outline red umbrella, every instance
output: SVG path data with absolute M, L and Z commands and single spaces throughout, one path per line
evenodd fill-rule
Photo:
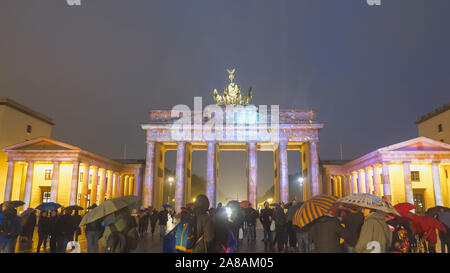
M 400 203 L 395 205 L 394 208 L 399 212 L 402 217 L 408 217 L 409 215 L 410 210 L 417 208 L 415 207 L 416 206 L 407 202 L 403 202 L 405 203 Z
M 243 208 L 248 208 L 248 207 L 250 203 L 248 200 L 245 200 L 240 202 L 240 207 Z
M 416 214 L 411 214 L 411 218 L 413 222 L 413 232 L 416 233 L 420 233 L 426 231 L 430 229 L 438 229 L 444 232 L 446 232 L 446 228 L 445 227 L 441 222 L 434 218 L 429 216 L 420 216 Z

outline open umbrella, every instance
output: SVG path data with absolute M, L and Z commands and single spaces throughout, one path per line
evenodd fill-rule
M 240 202 L 240 207 L 243 208 L 248 208 L 248 207 L 250 203 L 248 200 L 245 200 Z
M 80 206 L 76 205 L 72 205 L 67 207 L 63 210 L 68 210 L 72 211 L 74 210 L 78 211 L 79 210 L 83 210 L 84 208 Z
M 438 220 L 444 224 L 449 228 L 450 228 L 450 212 L 446 211 L 448 212 L 440 212 L 436 215 L 438 215 Z
M 136 196 L 123 196 L 104 201 L 103 203 L 95 208 L 91 211 L 84 215 L 79 225 L 79 226 L 83 226 L 87 224 L 95 221 L 111 214 L 121 209 L 126 207 L 130 208 L 136 205 L 140 198 Z
M 162 207 L 165 208 L 170 208 L 173 207 L 169 204 L 163 204 Z
M 301 227 L 303 227 L 307 225 L 322 216 L 323 216 L 329 212 L 338 199 L 336 196 L 328 195 L 318 195 L 304 202 L 304 203 L 295 213 L 291 224 Z
M 36 210 L 32 208 L 28 208 L 20 214 L 21 218 L 22 216 L 26 216 L 30 214 Z
M 399 212 L 389 203 L 381 198 L 371 194 L 361 193 L 359 194 L 352 194 L 344 197 L 338 200 L 339 203 L 345 205 L 353 207 L 356 206 L 363 208 L 375 209 L 376 210 L 395 215 L 400 216 Z
M 15 208 L 19 207 L 25 204 L 25 202 L 19 200 L 16 200 L 12 201 L 5 201 L 5 202 L 1 204 L 0 203 L 0 207 L 5 203 L 7 203 L 14 207 Z
M 434 207 L 433 207 L 429 209 L 425 212 L 425 215 L 432 216 L 432 217 L 436 215 L 436 214 L 442 210 L 445 211 L 449 211 L 450 213 L 450 208 L 442 206 L 436 206 Z
M 45 202 L 47 203 L 43 203 L 36 207 L 37 210 L 48 211 L 56 210 L 61 207 L 61 205 L 57 203 L 53 202 Z
M 409 212 L 414 209 L 416 208 L 416 206 L 407 202 L 403 202 L 405 203 L 399 203 L 394 206 L 394 207 L 399 213 L 402 217 L 409 217 Z

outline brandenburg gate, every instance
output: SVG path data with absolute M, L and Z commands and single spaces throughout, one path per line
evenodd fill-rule
M 194 98 L 194 108 L 192 112 L 187 105 L 177 105 L 171 110 L 150 110 L 149 115 L 149 121 L 141 125 L 142 129 L 146 131 L 147 154 L 146 159 L 145 175 L 143 183 L 143 206 L 161 207 L 163 200 L 164 166 L 165 152 L 169 150 L 176 150 L 175 208 L 177 212 L 191 200 L 191 178 L 192 152 L 198 150 L 207 151 L 206 186 L 206 194 L 210 201 L 210 206 L 214 208 L 218 201 L 216 188 L 221 179 L 218 175 L 218 151 L 247 151 L 247 197 L 254 207 L 257 203 L 257 193 L 258 183 L 257 170 L 258 166 L 257 151 L 272 151 L 274 156 L 274 202 L 288 202 L 289 188 L 287 150 L 300 150 L 302 157 L 302 174 L 304 179 L 303 194 L 304 200 L 322 192 L 322 187 L 319 182 L 318 133 L 324 125 L 316 122 L 316 110 L 279 109 L 278 105 L 271 105 L 270 109 L 265 105 L 256 106 L 250 104 L 252 97 L 251 88 L 245 96 L 241 95 L 239 86 L 233 82 L 235 70 L 228 70 L 230 83 L 221 96 L 215 88 L 213 93 L 216 104 L 207 106 L 203 110 L 201 97 Z

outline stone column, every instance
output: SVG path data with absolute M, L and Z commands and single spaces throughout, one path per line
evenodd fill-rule
M 410 162 L 403 162 L 403 170 L 404 176 L 405 192 L 406 202 L 411 203 L 409 204 L 414 204 L 413 192 L 412 187 L 411 181 Z
M 356 177 L 358 175 L 354 173 L 351 174 L 352 180 L 352 193 L 359 193 L 359 189 Z
M 390 186 L 390 180 L 388 163 L 384 162 L 382 162 L 382 168 L 383 186 L 383 190 L 384 196 L 383 196 L 385 200 L 391 203 L 392 201 L 391 191 Z
M 184 194 L 185 196 L 185 172 L 186 174 L 185 167 L 185 149 L 186 143 L 184 142 L 178 142 L 177 145 L 177 150 L 176 173 L 175 196 L 175 210 L 178 214 L 179 213 L 181 208 L 185 205 Z
M 323 192 L 331 195 L 332 194 L 332 190 L 330 189 L 332 189 L 331 184 L 332 186 L 332 177 L 329 172 L 329 170 L 326 170 L 325 177 L 326 185 L 325 183 L 326 192 Z
M 107 199 L 111 199 L 113 196 L 113 187 L 114 183 L 113 178 L 114 180 L 114 175 L 112 171 L 109 171 L 105 170 L 107 176 L 106 191 L 107 191 L 106 193 Z
M 84 180 L 82 185 L 81 200 L 81 204 L 80 206 L 86 209 L 87 207 L 87 201 L 89 186 L 90 168 L 90 164 L 86 164 L 85 167 L 85 171 Z
M 147 145 L 146 163 L 144 179 L 143 198 L 143 205 L 146 207 L 152 206 L 153 196 L 153 190 L 154 174 L 155 164 L 154 166 L 155 154 L 155 142 L 148 142 Z
M 139 197 L 141 196 L 141 177 L 139 173 L 140 173 L 140 170 L 136 176 L 135 175 L 136 180 L 135 187 L 135 195 Z
M 380 187 L 379 183 L 379 179 L 378 172 L 376 165 L 373 165 L 372 169 L 373 171 L 373 181 L 374 191 L 374 195 L 379 196 L 380 196 L 380 191 L 379 187 Z
M 279 165 L 280 181 L 279 179 L 280 187 L 280 201 L 284 203 L 285 203 L 289 202 L 288 197 L 289 199 L 289 191 L 288 170 L 288 164 L 287 155 L 286 142 L 280 142 L 279 145 Z
M 78 184 L 79 176 L 79 162 L 77 161 L 75 161 L 71 164 L 73 164 L 72 175 L 70 193 L 70 200 L 69 205 L 76 205 L 77 203 Z
M 210 203 L 210 207 L 215 207 L 216 203 L 216 170 L 217 170 L 216 166 L 217 158 L 216 159 L 217 151 L 216 153 L 217 148 L 217 144 L 214 142 L 207 142 L 207 155 L 206 178 L 207 182 L 206 189 L 206 194 L 208 198 Z
M 99 198 L 98 203 L 101 204 L 104 202 L 105 198 L 105 194 L 107 187 L 106 180 L 107 182 L 107 173 L 106 169 L 103 169 L 100 181 L 99 194 Z
M 23 202 L 25 202 L 25 204 L 23 206 L 23 211 L 24 211 L 30 206 L 31 198 L 31 194 L 33 175 L 34 167 L 34 163 L 33 161 L 29 161 L 28 163 L 27 161 L 27 170 L 25 184 L 24 194 L 24 198 Z
M 135 180 L 134 176 L 130 176 L 128 188 L 128 195 L 133 195 L 134 193 Z
M 90 198 L 90 205 L 96 204 L 98 202 L 97 198 L 98 180 L 98 174 L 99 170 L 97 166 L 93 171 L 93 177 L 91 189 Z
M 310 157 L 310 161 L 309 159 L 310 165 L 310 173 L 311 177 L 310 181 L 311 181 L 312 196 L 318 195 L 320 194 L 319 181 L 319 168 L 318 147 L 318 142 L 313 141 L 312 143 L 311 141 L 309 146 L 310 150 L 309 153 Z
M 372 194 L 371 188 L 370 183 L 371 185 L 370 181 L 369 168 L 367 167 L 362 171 L 364 171 L 365 177 L 365 181 L 366 193 L 371 194 Z
M 8 160 L 8 167 L 6 183 L 5 188 L 4 197 L 4 201 L 9 201 L 11 197 L 12 184 L 13 180 L 14 168 L 14 161 L 10 160 L 9 162 Z
M 121 185 L 121 196 L 126 196 L 128 191 L 129 183 L 129 175 L 125 175 L 124 177 L 124 181 Z
M 54 161 L 53 164 L 52 180 L 51 187 L 51 195 L 50 200 L 53 202 L 57 202 L 58 187 L 59 175 L 60 164 L 59 161 Z
M 258 183 L 257 176 L 257 143 L 255 142 L 250 142 L 252 143 L 248 143 L 248 151 L 247 155 L 248 165 L 248 200 L 251 204 L 253 208 L 256 208 L 257 204 L 257 181 Z
M 435 200 L 436 206 L 443 206 L 443 199 L 441 187 L 439 168 L 439 162 L 432 162 L 432 168 L 433 184 L 434 188 Z
M 116 175 L 116 179 L 114 187 L 115 187 L 115 192 L 113 197 L 115 198 L 118 197 L 122 196 L 120 194 L 121 183 L 122 185 L 123 183 L 124 178 L 122 174 L 118 173 Z

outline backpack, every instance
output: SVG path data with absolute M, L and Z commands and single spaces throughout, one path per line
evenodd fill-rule
M 196 231 L 197 227 L 196 228 L 197 223 L 196 219 L 191 220 L 193 221 L 182 221 L 174 228 L 175 244 L 175 249 L 179 252 L 184 252 L 191 253 L 197 241 Z
M 119 232 L 114 224 L 109 225 L 111 233 L 107 239 L 106 244 L 105 253 L 124 253 L 137 248 L 138 240 L 138 236 L 136 228 L 136 224 L 133 218 L 130 217 L 129 222 L 126 228 L 121 232 Z

